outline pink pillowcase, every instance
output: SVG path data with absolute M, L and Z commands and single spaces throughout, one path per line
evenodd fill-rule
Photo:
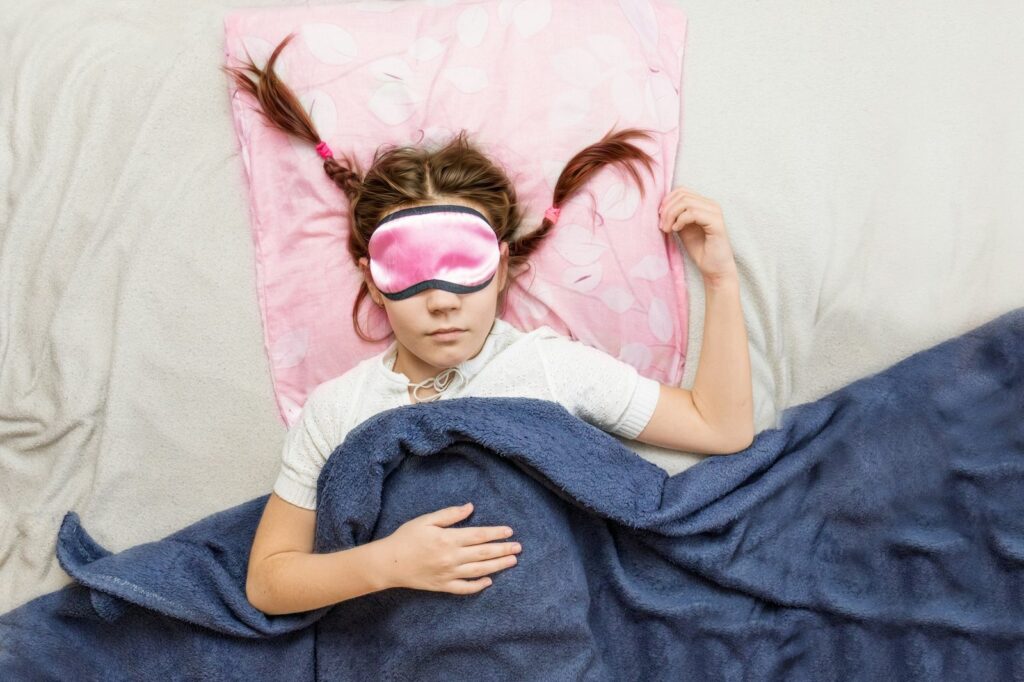
M 678 386 L 686 356 L 688 306 L 684 262 L 676 237 L 658 230 L 657 206 L 672 184 L 681 126 L 681 80 L 687 18 L 678 6 L 659 0 L 607 2 L 530 0 L 398 2 L 386 0 L 322 6 L 234 10 L 225 17 L 225 64 L 239 67 L 247 52 L 261 68 L 278 42 L 293 31 L 299 33 L 280 54 L 275 71 L 298 94 L 330 148 L 354 156 L 367 169 L 379 144 L 442 143 L 461 128 L 509 173 L 527 210 L 523 231 L 535 230 L 552 199 L 554 183 L 568 159 L 611 129 L 649 129 L 655 140 L 632 139 L 655 159 L 655 178 L 638 164 L 646 195 L 642 198 L 633 179 L 617 166 L 608 167 L 563 207 L 558 223 L 509 294 L 503 319 L 526 332 L 545 324 L 634 365 L 643 376 Z M 274 128 L 255 110 L 256 102 L 229 81 L 233 116 L 247 183 L 264 338 L 280 413 L 290 428 L 312 388 L 384 349 L 391 339 L 370 345 L 352 329 L 351 308 L 362 275 L 347 253 L 348 200 L 325 174 L 314 146 Z M 361 309 L 364 327 L 376 338 L 389 332 L 386 314 L 371 303 Z

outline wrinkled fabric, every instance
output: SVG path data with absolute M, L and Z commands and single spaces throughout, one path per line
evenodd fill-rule
M 1024 662 L 1024 307 L 815 400 L 786 410 L 778 429 L 765 430 L 740 454 L 711 457 L 673 477 L 551 401 L 522 398 L 464 398 L 394 408 L 364 421 L 333 451 L 319 478 L 315 552 L 333 552 L 387 536 L 409 518 L 472 500 L 475 512 L 455 527 L 505 524 L 524 547 L 517 565 L 493 574 L 494 585 L 469 596 L 396 587 L 302 614 L 264 616 L 243 597 L 247 556 L 266 496 L 215 514 L 162 540 L 110 554 L 90 539 L 74 511 L 65 516 L 56 547 L 62 565 L 79 583 L 37 599 L 0 617 L 0 674 L 43 674 L 66 678 L 137 676 L 294 679 L 737 679 L 842 680 L 1020 679 Z

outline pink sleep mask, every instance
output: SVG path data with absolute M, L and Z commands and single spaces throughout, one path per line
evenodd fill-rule
M 402 300 L 430 288 L 436 288 L 457 293 L 469 293 L 485 288 L 493 279 L 500 261 L 500 247 L 496 234 L 487 219 L 477 210 L 462 205 L 442 204 L 407 208 L 391 213 L 379 222 L 368 243 L 370 271 L 375 285 L 390 300 Z

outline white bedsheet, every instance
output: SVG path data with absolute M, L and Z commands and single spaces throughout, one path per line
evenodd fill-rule
M 6 194 L 0 214 L 0 613 L 70 582 L 54 557 L 55 536 L 64 513 L 75 509 L 100 543 L 115 551 L 164 536 L 201 517 L 268 492 L 277 473 L 284 428 L 276 415 L 262 342 L 241 163 L 236 153 L 222 64 L 222 14 L 228 8 L 282 3 L 183 0 L 143 2 L 0 1 L 0 118 L 5 133 L 0 151 L 0 177 Z M 745 2 L 731 5 L 697 0 L 683 5 L 690 19 L 684 68 L 684 124 L 676 181 L 721 203 L 740 269 L 753 364 L 758 429 L 774 426 L 782 408 L 811 400 L 1024 303 L 1024 210 L 1018 200 L 1024 179 L 1024 4 L 990 1 L 983 11 L 966 2 L 861 3 Z M 698 274 L 691 260 L 691 340 L 684 386 L 692 386 L 698 363 L 705 305 Z M 639 445 L 637 451 L 674 473 L 702 458 Z

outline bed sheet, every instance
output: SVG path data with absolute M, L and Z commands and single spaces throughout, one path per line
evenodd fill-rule
M 231 8 L 303 3 L 152 0 L 140 3 L 81 2 L 46 4 L 5 2 L 0 15 L 0 120 L 6 133 L 0 149 L 0 245 L 0 612 L 69 583 L 53 552 L 63 514 L 76 510 L 99 542 L 113 552 L 164 536 L 198 519 L 268 491 L 278 470 L 283 437 L 262 342 L 244 185 L 221 65 L 223 14 Z M 727 6 L 702 0 L 682 4 L 688 18 L 685 121 L 674 178 L 721 204 L 738 263 L 753 366 L 757 427 L 773 427 L 782 408 L 815 398 L 1024 303 L 1024 209 L 1016 198 L 1024 181 L 1024 50 L 1017 39 L 1024 6 L 1002 1 L 981 13 L 962 3 L 737 3 Z M 686 255 L 690 300 L 685 387 L 693 384 L 702 342 L 704 299 L 698 272 Z M 702 458 L 632 443 L 638 453 L 674 474 Z

